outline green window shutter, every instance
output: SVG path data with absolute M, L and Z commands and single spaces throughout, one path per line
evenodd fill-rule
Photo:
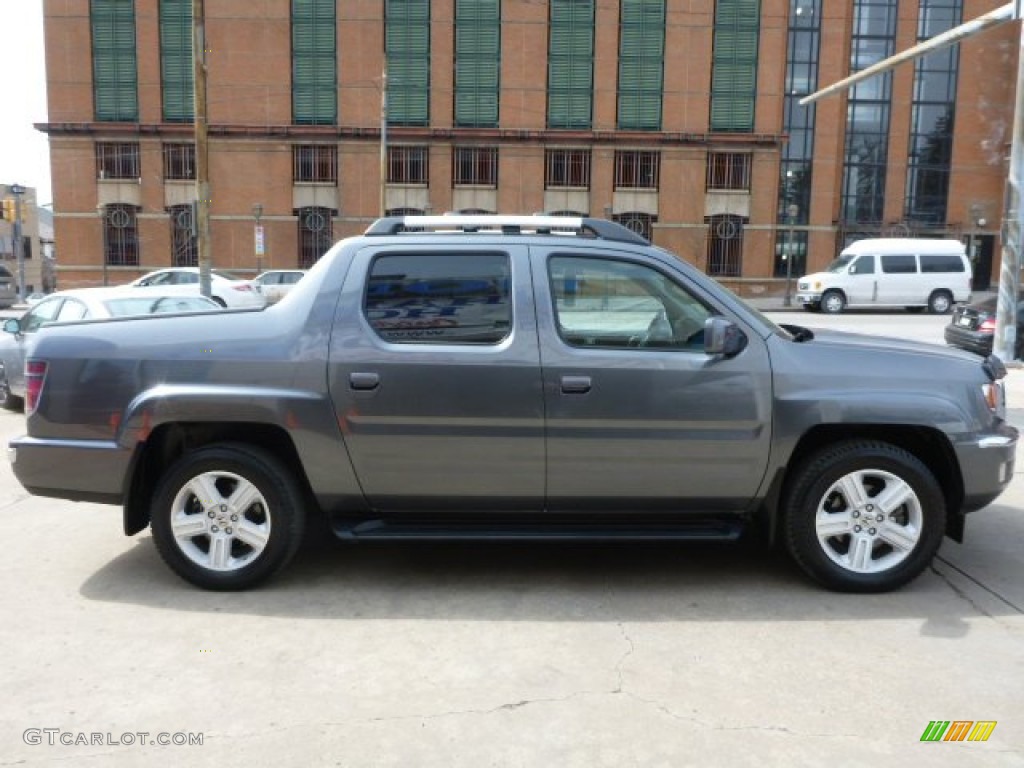
M 168 122 L 192 122 L 194 116 L 191 0 L 160 0 L 159 12 L 163 119 Z
M 395 125 L 423 126 L 429 124 L 430 53 L 430 0 L 388 0 L 386 25 L 387 83 L 388 124 Z
M 618 128 L 626 130 L 660 130 L 662 117 L 663 65 L 665 34 L 665 0 L 622 0 L 620 23 L 619 78 L 618 89 Z
M 336 5 L 334 0 L 292 0 L 292 82 L 293 122 L 297 124 L 314 125 L 333 125 L 337 123 L 337 60 L 336 37 Z
M 591 128 L 592 118 L 594 35 L 594 0 L 551 0 L 550 8 L 548 81 L 548 128 Z
M 498 123 L 499 93 L 501 50 L 500 21 L 500 0 L 456 0 L 455 45 L 455 120 L 456 126 L 481 127 L 496 127 Z
M 91 0 L 90 15 L 92 38 L 94 101 L 95 117 L 97 121 L 138 121 L 137 60 L 135 33 L 134 0 Z
M 714 27 L 710 120 L 711 131 L 748 132 L 753 130 L 759 36 L 760 0 L 718 0 Z

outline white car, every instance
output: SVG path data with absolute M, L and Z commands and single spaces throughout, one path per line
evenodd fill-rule
M 267 302 L 251 280 L 241 279 L 229 273 L 217 270 L 211 270 L 211 298 L 223 307 L 238 308 L 263 308 Z M 199 295 L 199 267 L 172 267 L 148 273 L 129 284 L 133 288 L 151 290 L 164 295 Z
M 283 298 L 306 273 L 306 270 L 292 269 L 270 270 L 262 273 L 253 281 L 268 303 L 275 303 Z
M 44 297 L 21 316 L 4 321 L 0 335 L 0 408 L 13 409 L 19 407 L 25 394 L 24 365 L 26 347 L 40 328 L 47 325 L 67 322 L 169 313 L 221 311 L 220 304 L 200 295 L 185 296 L 156 289 L 136 292 L 124 286 L 75 289 L 56 292 Z

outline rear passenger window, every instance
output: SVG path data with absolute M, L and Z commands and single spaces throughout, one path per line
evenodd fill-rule
M 926 273 L 942 273 L 965 272 L 964 261 L 960 256 L 954 255 L 920 255 L 921 272 Z
M 364 313 L 369 324 L 382 339 L 391 343 L 480 344 L 497 344 L 509 335 L 512 325 L 512 307 L 510 293 L 510 263 L 507 254 L 473 254 L 388 255 L 378 257 L 372 265 L 364 303 Z
M 890 274 L 895 273 L 917 273 L 916 259 L 915 255 L 897 254 L 895 255 L 881 255 L 881 262 L 882 272 Z

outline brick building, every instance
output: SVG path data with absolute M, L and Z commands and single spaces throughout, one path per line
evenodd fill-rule
M 621 220 L 743 293 L 780 292 L 790 253 L 794 275 L 825 265 L 845 242 L 865 236 L 900 234 L 965 238 L 983 284 L 996 270 L 1019 29 L 1011 23 L 807 108 L 796 105 L 800 96 L 1002 4 L 1002 0 L 423 0 L 207 0 L 206 11 L 212 250 L 214 266 L 252 274 L 259 268 L 310 265 L 335 239 L 362 231 L 381 211 L 575 212 Z M 149 269 L 196 262 L 190 204 L 195 199 L 191 54 L 191 0 L 48 0 L 45 4 L 49 113 L 55 216 L 61 287 L 124 282 Z M 381 91 L 387 61 L 386 183 L 382 186 Z M 254 252 L 256 217 L 265 230 L 265 253 Z

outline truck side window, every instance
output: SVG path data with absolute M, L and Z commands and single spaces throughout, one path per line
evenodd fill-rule
M 913 274 L 917 272 L 916 256 L 909 254 L 889 254 L 880 256 L 883 273 L 892 273 Z
M 507 254 L 461 253 L 455 254 L 382 255 L 374 259 L 369 276 L 363 310 L 367 321 L 380 338 L 390 343 L 435 344 L 497 344 L 508 336 L 512 327 L 511 276 L 510 261 Z
M 704 326 L 712 312 L 674 281 L 655 269 L 631 262 L 608 259 L 568 256 L 553 256 L 549 262 L 549 278 L 559 332 L 565 343 L 575 347 L 622 348 L 653 348 L 702 351 Z

